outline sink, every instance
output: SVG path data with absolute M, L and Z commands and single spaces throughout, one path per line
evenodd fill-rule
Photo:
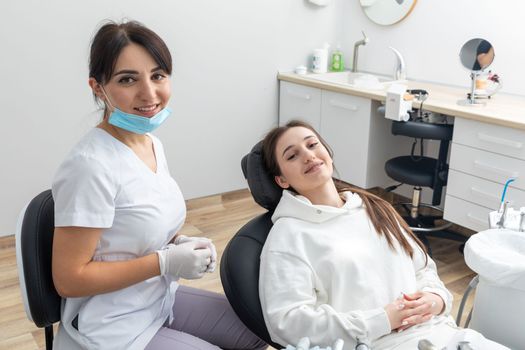
M 315 74 L 308 74 L 307 76 L 312 79 L 354 87 L 376 90 L 381 90 L 385 88 L 385 83 L 391 83 L 395 81 L 394 79 L 387 77 L 373 74 L 357 72 L 343 71 L 345 72 L 334 72 Z

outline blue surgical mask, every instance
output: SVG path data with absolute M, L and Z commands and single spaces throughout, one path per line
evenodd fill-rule
M 102 91 L 106 97 L 109 107 L 113 109 L 108 118 L 108 123 L 115 126 L 137 134 L 143 134 L 151 132 L 160 126 L 168 117 L 171 113 L 171 109 L 166 107 L 152 117 L 150 118 L 124 112 L 115 107 L 110 101 L 108 96 L 102 87 Z
M 138 134 L 143 134 L 151 132 L 160 126 L 168 117 L 171 113 L 171 109 L 165 108 L 150 118 L 140 116 L 128 113 L 122 111 L 117 108 L 114 108 L 110 115 L 108 120 L 109 124 L 113 125 L 128 131 Z

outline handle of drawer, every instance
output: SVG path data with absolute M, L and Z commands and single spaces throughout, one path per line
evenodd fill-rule
M 354 105 L 350 104 L 343 103 L 333 99 L 332 98 L 329 102 L 331 105 L 337 107 L 352 111 L 357 111 L 358 109 L 358 107 Z
M 492 143 L 501 145 L 518 149 L 522 149 L 522 143 L 520 142 L 505 139 L 496 137 L 482 133 L 478 133 L 477 135 L 480 140 L 490 142 Z
M 510 178 L 511 177 L 517 179 L 519 174 L 519 173 L 515 171 L 511 171 L 497 167 L 489 165 L 485 163 L 475 160 L 474 162 L 474 166 L 481 169 L 486 170 L 493 172 L 498 173 L 506 177 L 506 179 Z
M 471 192 L 476 195 L 480 196 L 485 197 L 491 200 L 496 201 L 496 203 L 499 203 L 500 198 L 499 197 L 481 190 L 474 187 L 471 187 Z
M 471 187 L 471 192 L 475 195 L 485 197 L 490 200 L 494 202 L 494 206 L 493 209 L 495 210 L 499 208 L 500 201 L 499 197 L 494 195 L 478 189 L 474 187 Z M 514 201 L 510 199 L 506 200 L 510 203 L 507 206 L 512 207 L 514 203 Z
M 311 98 L 312 97 L 308 94 L 303 94 L 295 91 L 291 89 L 287 89 L 287 91 L 288 95 L 299 98 L 306 100 L 310 100 Z
M 475 216 L 470 213 L 469 213 L 466 215 L 468 219 L 479 224 L 486 225 L 488 228 L 488 218 L 485 220 L 479 218 Z

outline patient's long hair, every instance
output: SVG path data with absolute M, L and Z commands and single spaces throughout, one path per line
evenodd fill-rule
M 401 230 L 403 230 L 410 236 L 426 255 L 426 249 L 424 245 L 412 231 L 408 225 L 391 205 L 386 201 L 377 196 L 357 187 L 345 184 L 334 178 L 334 182 L 338 192 L 350 191 L 359 195 L 363 202 L 366 212 L 376 231 L 380 236 L 384 236 L 387 241 L 390 248 L 396 250 L 392 241 L 396 240 L 409 257 L 413 257 L 414 250 Z M 272 177 L 281 175 L 281 171 L 278 164 L 276 154 L 276 149 L 277 143 L 283 134 L 291 128 L 298 127 L 303 127 L 312 131 L 327 150 L 331 158 L 333 158 L 333 151 L 313 127 L 307 123 L 297 120 L 293 120 L 284 125 L 273 129 L 264 137 L 262 148 L 262 154 L 265 167 Z

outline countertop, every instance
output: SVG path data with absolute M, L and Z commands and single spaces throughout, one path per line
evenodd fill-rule
M 401 83 L 408 86 L 408 89 L 424 89 L 429 93 L 429 97 L 424 101 L 423 108 L 429 111 L 503 126 L 513 128 L 525 130 L 525 97 L 500 93 L 497 93 L 489 99 L 483 99 L 487 104 L 483 106 L 462 106 L 457 104 L 457 101 L 466 98 L 469 88 L 460 88 L 432 83 L 413 81 L 409 80 Z M 386 88 L 383 90 L 370 90 L 353 87 L 335 83 L 312 79 L 313 73 L 304 75 L 300 75 L 293 73 L 278 73 L 278 79 L 280 80 L 332 91 L 368 98 L 379 101 L 385 101 L 386 97 Z M 414 102 L 413 107 L 419 107 L 420 102 Z

